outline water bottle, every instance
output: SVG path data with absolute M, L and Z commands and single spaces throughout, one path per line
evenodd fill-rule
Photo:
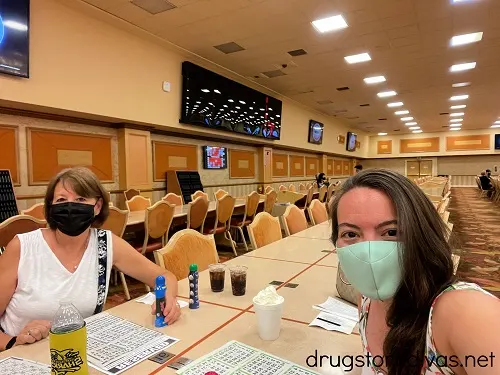
M 87 360 L 87 337 L 86 324 L 81 314 L 71 302 L 60 302 L 60 306 L 53 320 L 51 329 L 49 335 L 51 363 L 51 374 L 55 375 L 70 373 L 73 375 L 89 375 Z
M 198 268 L 197 264 L 191 264 L 190 266 L 190 270 L 188 278 L 189 282 L 189 288 L 190 292 L 189 299 L 189 308 L 192 309 L 198 309 L 199 307 L 198 284 L 198 280 L 199 276 L 198 272 Z

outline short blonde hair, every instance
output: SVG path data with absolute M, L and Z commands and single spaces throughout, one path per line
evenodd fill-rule
M 90 170 L 84 167 L 75 167 L 66 169 L 60 172 L 49 182 L 46 193 L 44 202 L 45 216 L 50 227 L 50 228 L 55 229 L 56 225 L 50 218 L 50 210 L 54 197 L 55 186 L 60 182 L 64 185 L 69 184 L 76 194 L 82 197 L 87 198 L 101 199 L 103 201 L 100 213 L 96 216 L 92 225 L 94 227 L 100 227 L 106 220 L 109 214 L 109 196 L 96 175 Z

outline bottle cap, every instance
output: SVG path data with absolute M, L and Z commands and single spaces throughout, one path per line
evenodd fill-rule
M 198 271 L 198 267 L 197 264 L 191 264 L 189 268 L 191 272 L 193 272 Z

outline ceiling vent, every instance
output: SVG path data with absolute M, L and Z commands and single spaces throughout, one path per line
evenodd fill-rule
M 361 104 L 360 107 L 366 107 L 370 106 L 370 104 Z
M 349 112 L 345 109 L 340 109 L 342 110 L 334 110 L 333 113 L 338 114 L 346 113 Z
M 443 112 L 441 113 L 439 114 L 441 115 L 449 115 L 449 112 Z
M 307 52 L 303 49 L 298 49 L 296 50 L 292 50 L 287 53 L 293 57 L 302 56 L 307 54 Z
M 359 117 L 358 116 L 354 116 L 352 117 L 347 117 L 348 120 L 352 120 L 359 119 Z
M 381 121 L 385 121 L 388 119 L 386 118 L 380 118 L 377 120 Z
M 397 132 L 401 130 L 399 129 L 396 129 L 392 131 Z
M 335 90 L 339 91 L 343 91 L 350 90 L 350 88 L 348 87 L 340 87 Z
M 234 42 L 230 42 L 228 43 L 227 43 L 215 46 L 213 47 L 215 48 L 222 52 L 226 54 L 229 54 L 245 50 L 246 49 Z
M 333 104 L 333 101 L 329 100 L 321 100 L 316 102 L 321 105 Z
M 167 11 L 177 8 L 177 6 L 165 0 L 133 0 L 132 3 L 137 6 L 151 14 L 154 15 Z
M 264 75 L 268 78 L 273 78 L 277 77 L 284 76 L 287 74 L 280 70 L 272 70 L 274 71 L 269 71 L 261 73 Z

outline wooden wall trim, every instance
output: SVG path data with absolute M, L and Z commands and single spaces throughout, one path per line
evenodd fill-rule
M 440 144 L 440 137 L 431 137 L 429 138 L 423 138 L 401 139 L 400 142 L 400 153 L 412 153 L 433 152 L 439 152 Z
M 446 136 L 446 151 L 460 151 L 483 150 L 489 150 L 491 137 L 489 134 L 483 134 L 481 135 L 452 136 Z

